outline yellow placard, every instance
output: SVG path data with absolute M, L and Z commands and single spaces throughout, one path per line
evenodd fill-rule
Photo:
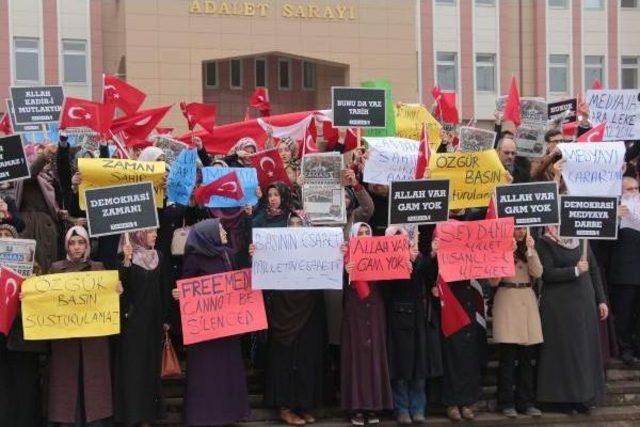
M 22 283 L 22 316 L 25 340 L 61 339 L 106 336 L 120 333 L 120 308 L 117 287 L 119 280 L 118 271 L 91 271 L 54 274 L 32 277 Z
M 156 206 L 160 207 L 164 206 L 164 191 L 163 184 L 165 172 L 165 162 L 161 161 L 152 161 L 154 162 L 115 159 L 102 159 L 80 158 L 78 161 L 78 168 L 82 179 L 79 189 L 79 202 L 81 210 L 86 210 L 86 202 L 84 193 L 87 188 L 100 187 L 112 185 L 136 183 L 140 182 L 149 181 L 153 183 Z
M 440 131 L 442 127 L 438 121 L 430 114 L 426 107 L 418 104 L 401 104 L 395 107 L 396 132 L 396 136 L 417 140 L 419 140 L 423 123 L 426 124 L 429 140 L 429 144 L 432 149 L 436 151 L 441 141 L 440 135 Z
M 432 153 L 430 160 L 429 167 L 432 179 L 450 179 L 450 209 L 458 209 L 476 207 L 487 207 L 496 185 L 508 182 L 507 173 L 499 159 L 496 151 L 491 150 L 476 152 Z

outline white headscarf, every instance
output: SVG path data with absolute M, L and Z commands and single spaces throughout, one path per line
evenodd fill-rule
M 137 161 L 157 161 L 160 156 L 164 155 L 164 154 L 163 150 L 157 147 L 153 146 L 149 147 L 147 147 L 143 150 L 142 151 L 138 157 Z
M 82 261 L 86 261 L 90 257 L 91 247 L 90 239 L 88 234 L 85 228 L 81 226 L 74 226 L 67 231 L 65 238 L 65 248 L 68 252 L 69 243 L 71 238 L 76 235 L 84 239 L 86 243 L 86 250 Z M 70 262 L 71 260 L 67 254 L 67 258 Z
M 370 235 L 372 235 L 372 229 L 369 224 L 368 224 L 364 222 L 357 222 L 352 225 L 350 231 L 349 238 L 358 237 L 358 233 L 360 229 L 362 226 L 366 227 L 369 231 Z

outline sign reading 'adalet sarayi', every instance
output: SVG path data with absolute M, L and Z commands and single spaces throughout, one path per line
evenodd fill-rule
M 346 21 L 356 20 L 356 6 L 343 4 L 323 5 L 304 3 L 285 3 L 275 10 L 270 3 L 264 1 L 260 2 L 253 1 L 226 1 L 204 0 L 189 0 L 189 13 L 200 15 L 238 16 L 255 17 L 266 17 L 275 12 L 285 18 L 300 19 L 310 19 Z

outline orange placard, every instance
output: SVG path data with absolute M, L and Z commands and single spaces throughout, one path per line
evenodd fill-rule
M 445 282 L 450 282 L 469 279 L 510 277 L 515 274 L 513 251 L 513 240 L 514 224 L 513 217 L 465 222 L 451 221 L 437 224 L 436 231 L 438 240 L 438 249 L 437 253 L 439 273 Z
M 349 244 L 350 250 L 350 260 L 355 264 L 350 276 L 351 281 L 379 281 L 410 278 L 411 274 L 409 267 L 410 263 L 410 243 L 407 235 L 398 235 L 394 236 L 389 236 L 373 237 L 365 236 L 352 239 Z
M 262 291 L 251 289 L 251 269 L 245 269 L 212 275 L 191 278 L 178 281 L 179 298 L 184 344 L 186 345 L 254 331 L 268 329 Z

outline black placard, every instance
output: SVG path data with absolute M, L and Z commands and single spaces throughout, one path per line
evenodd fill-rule
M 158 220 L 155 202 L 153 186 L 151 182 L 91 188 L 85 191 L 89 234 L 93 237 L 116 234 L 158 227 Z
M 548 120 L 554 120 L 562 116 L 563 118 L 561 124 L 573 122 L 577 120 L 576 112 L 577 108 L 577 102 L 576 98 L 570 98 L 572 99 L 563 100 L 556 102 L 548 103 Z M 565 112 L 570 111 L 569 114 Z
M 64 99 L 64 95 L 62 86 L 40 86 L 38 87 L 11 87 L 11 99 L 12 97 L 16 123 L 19 124 L 33 124 L 58 122 Z
M 447 221 L 449 212 L 449 180 L 416 180 L 412 181 L 391 181 L 389 191 L 389 224 L 430 224 Z
M 16 123 L 15 114 L 13 108 L 13 101 L 10 99 L 6 99 L 7 109 L 11 122 L 13 133 L 36 132 L 41 132 L 44 130 L 42 124 L 34 124 L 22 125 Z
M 332 87 L 332 96 L 333 120 L 334 126 L 339 127 L 382 128 L 386 127 L 386 117 L 385 90 L 374 88 L 364 88 Z
M 560 208 L 561 219 L 559 236 L 564 237 L 572 237 L 588 239 L 608 239 L 612 240 L 617 238 L 617 206 L 618 204 L 617 197 L 590 197 L 568 196 L 561 196 L 560 201 L 561 210 Z
M 23 145 L 21 135 L 14 134 L 6 137 L 0 138 L 0 182 L 11 181 L 23 179 L 30 177 L 30 172 Z
M 514 217 L 515 227 L 531 226 L 554 225 L 559 224 L 559 208 L 558 187 L 556 182 L 535 182 L 533 183 L 527 183 L 503 185 L 496 186 L 496 204 L 498 217 Z

